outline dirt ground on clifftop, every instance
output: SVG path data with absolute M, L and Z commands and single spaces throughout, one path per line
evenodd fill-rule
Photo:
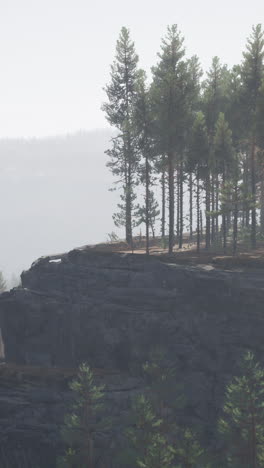
M 171 263 L 191 265 L 210 265 L 215 268 L 228 269 L 264 269 L 264 241 L 258 242 L 258 247 L 254 250 L 250 250 L 248 245 L 240 243 L 238 246 L 238 254 L 232 255 L 231 246 L 224 254 L 221 247 L 215 248 L 205 249 L 205 242 L 201 243 L 200 253 L 197 253 L 195 242 L 190 242 L 186 236 L 181 250 L 175 245 L 173 254 L 168 254 L 167 249 L 162 245 L 164 243 L 161 238 L 150 239 L 150 255 L 154 255 L 159 257 L 161 261 Z M 133 249 L 124 241 L 111 242 L 103 244 L 98 244 L 93 248 L 98 251 L 113 252 L 123 252 L 139 254 L 145 254 L 145 241 L 144 237 L 136 237 L 133 242 Z

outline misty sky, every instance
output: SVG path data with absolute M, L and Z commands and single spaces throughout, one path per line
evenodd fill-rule
M 113 59 L 116 41 L 120 28 L 124 25 L 129 27 L 141 60 L 140 65 L 148 69 L 155 63 L 160 41 L 168 24 L 177 23 L 185 37 L 188 55 L 197 54 L 204 68 L 208 68 L 212 55 L 219 55 L 224 62 L 230 65 L 240 61 L 246 38 L 250 32 L 252 25 L 264 21 L 264 0 L 241 1 L 237 0 L 222 0 L 217 2 L 210 0 L 190 0 L 186 1 L 172 0 L 155 1 L 151 0 L 99 0 L 95 1 L 83 0 L 0 0 L 0 56 L 1 62 L 0 85 L 0 137 L 37 136 L 60 134 L 86 129 L 100 128 L 107 125 L 100 108 L 104 95 L 102 88 L 108 79 L 109 73 L 109 66 Z

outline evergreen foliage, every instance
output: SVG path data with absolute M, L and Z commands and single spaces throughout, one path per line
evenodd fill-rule
M 195 173 L 196 179 L 196 207 L 197 229 L 196 228 L 197 236 L 197 251 L 200 252 L 200 238 L 201 234 L 200 229 L 200 208 L 201 202 L 200 195 L 201 185 L 201 180 L 205 178 L 208 170 L 209 158 L 209 141 L 204 114 L 200 111 L 199 111 L 194 122 L 192 133 L 190 137 L 189 150 L 189 159 L 188 163 L 191 171 Z
M 105 429 L 105 423 L 100 416 L 101 411 L 104 386 L 97 386 L 94 381 L 94 376 L 89 366 L 85 363 L 80 365 L 77 378 L 71 382 L 70 387 L 74 395 L 72 408 L 72 412 L 66 415 L 64 427 L 62 433 L 63 438 L 69 447 L 64 456 L 59 459 L 58 466 L 62 468 L 66 467 L 73 468 L 94 468 L 95 464 L 95 455 L 96 451 L 95 442 L 95 436 L 99 430 Z
M 190 240 L 195 239 L 193 226 L 196 220 L 196 233 L 197 251 L 200 251 L 202 219 L 205 215 L 205 249 L 222 244 L 224 251 L 229 247 L 231 237 L 233 254 L 239 249 L 238 232 L 251 231 L 251 246 L 255 249 L 258 231 L 258 215 L 260 222 L 260 235 L 264 236 L 264 166 L 263 162 L 264 146 L 264 35 L 262 27 L 260 23 L 252 28 L 252 33 L 247 41 L 242 61 L 230 69 L 214 56 L 210 68 L 201 84 L 202 72 L 198 57 L 185 58 L 184 37 L 176 25 L 169 26 L 162 41 L 157 63 L 152 69 L 152 75 L 150 83 L 144 71 L 138 69 L 138 58 L 128 30 L 122 27 L 116 50 L 116 59 L 111 68 L 111 80 L 106 89 L 108 100 L 103 107 L 108 120 L 118 131 L 112 142 L 112 146 L 107 152 L 110 158 L 108 164 L 122 189 L 119 211 L 114 217 L 115 225 L 126 227 L 126 239 L 132 246 L 132 227 L 138 225 L 140 219 L 146 224 L 146 253 L 149 254 L 149 230 L 153 230 L 153 211 L 150 207 L 154 183 L 159 180 L 161 191 L 161 234 L 164 246 L 168 227 L 168 250 L 172 253 L 177 239 L 179 248 L 183 247 L 184 220 L 188 218 Z M 144 184 L 144 203 L 137 203 L 138 191 L 137 186 Z M 188 182 L 189 214 L 186 208 L 186 186 Z M 196 192 L 196 211 L 194 208 L 194 192 Z M 228 235 L 232 228 L 232 237 Z
M 143 367 L 146 385 L 144 393 L 138 394 L 132 403 L 129 419 L 129 426 L 126 432 L 127 446 L 125 450 L 119 451 L 116 463 L 118 467 L 161 468 L 260 468 L 264 465 L 264 370 L 256 360 L 252 352 L 247 352 L 243 357 L 238 374 L 227 386 L 221 417 L 218 423 L 218 431 L 223 442 L 221 450 L 211 454 L 202 447 L 196 432 L 202 430 L 202 426 L 194 428 L 179 424 L 177 416 L 177 408 L 183 408 L 185 403 L 184 388 L 179 386 L 172 370 L 166 367 L 164 353 L 157 349 Z M 58 460 L 58 467 L 87 468 L 96 467 L 96 435 L 106 430 L 108 423 L 102 416 L 103 387 L 95 385 L 93 374 L 87 364 L 81 364 L 77 378 L 70 385 L 74 395 L 72 410 L 66 417 L 62 434 L 68 448 L 64 456 Z
M 188 61 L 184 60 L 185 51 L 183 45 L 184 40 L 179 31 L 177 25 L 173 25 L 167 29 L 167 33 L 161 44 L 161 51 L 158 55 L 159 61 L 157 65 L 152 69 L 153 77 L 153 104 L 157 125 L 157 131 L 156 136 L 160 153 L 166 154 L 167 158 L 168 187 L 169 195 L 169 252 L 173 252 L 174 240 L 174 234 L 175 212 L 174 205 L 175 201 L 174 184 L 174 174 L 177 159 L 183 154 L 186 133 L 185 129 L 188 118 L 189 104 L 190 94 Z
M 198 441 L 196 436 L 193 431 L 188 428 L 180 429 L 176 432 L 177 439 L 175 443 L 175 457 L 177 461 L 177 468 L 188 468 L 197 467 L 201 465 L 204 465 L 203 461 L 204 457 L 204 451 Z
M 135 451 L 135 455 L 136 465 L 141 468 L 161 468 L 159 467 L 170 468 L 172 465 L 172 461 L 174 457 L 174 452 L 172 448 L 168 443 L 165 436 L 161 433 L 160 428 L 163 423 L 162 419 L 157 418 L 153 409 L 152 405 L 145 395 L 139 395 L 133 406 L 133 427 L 128 430 L 128 438 Z
M 139 160 L 133 116 L 138 74 L 137 66 L 138 62 L 138 57 L 136 53 L 134 44 L 131 40 L 129 30 L 123 26 L 116 47 L 116 58 L 112 66 L 110 75 L 111 79 L 110 83 L 105 88 L 108 100 L 102 107 L 105 112 L 108 122 L 118 130 L 118 134 L 112 140 L 112 148 L 106 151 L 110 159 L 108 166 L 114 175 L 118 177 L 118 182 L 121 186 L 122 190 L 121 198 L 122 202 L 119 206 L 119 212 L 114 215 L 114 221 L 117 226 L 125 226 L 126 232 L 126 239 L 129 244 L 132 244 L 132 229 L 133 205 L 135 198 L 134 190 L 136 183 L 136 174 Z
M 137 97 L 135 105 L 134 116 L 135 125 L 137 136 L 138 151 L 142 156 L 143 161 L 139 166 L 138 173 L 140 183 L 144 185 L 145 190 L 144 201 L 144 206 L 137 205 L 135 214 L 137 219 L 136 224 L 137 226 L 144 222 L 146 228 L 146 254 L 149 255 L 149 231 L 151 227 L 153 238 L 155 234 L 155 222 L 156 218 L 159 214 L 158 204 L 154 198 L 154 193 L 151 189 L 155 180 L 153 176 L 154 168 L 153 116 L 151 99 L 151 95 L 146 82 L 146 76 L 145 72 L 141 70 L 139 74 L 137 85 Z
M 241 72 L 243 88 L 242 89 L 242 94 L 244 109 L 244 114 L 246 132 L 248 139 L 248 149 L 250 157 L 249 163 L 250 171 L 250 180 L 252 200 L 251 209 L 251 216 L 252 220 L 251 225 L 251 244 L 254 249 L 256 246 L 257 217 L 256 208 L 256 154 L 257 132 L 257 111 L 261 97 L 261 87 L 264 75 L 264 33 L 260 24 L 254 26 L 250 37 L 247 41 L 246 50 L 243 54 L 244 59 L 242 65 Z
M 241 467 L 255 468 L 263 466 L 264 462 L 264 371 L 256 361 L 252 352 L 247 352 L 244 357 L 241 366 L 241 376 L 235 377 L 231 383 L 227 386 L 225 402 L 223 409 L 223 416 L 219 423 L 219 429 L 226 439 L 226 450 L 228 466 L 243 468 Z

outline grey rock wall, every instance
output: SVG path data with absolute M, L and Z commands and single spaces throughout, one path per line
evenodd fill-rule
M 202 423 L 208 438 L 213 431 L 222 403 L 225 385 L 237 369 L 237 362 L 247 349 L 253 350 L 260 361 L 264 362 L 264 278 L 262 270 L 246 272 L 232 272 L 162 263 L 156 256 L 148 258 L 143 255 L 96 252 L 91 248 L 76 250 L 60 256 L 43 258 L 33 264 L 30 270 L 22 274 L 22 287 L 0 296 L 0 326 L 4 344 L 6 361 L 24 366 L 61 367 L 76 367 L 80 362 L 87 361 L 92 367 L 115 373 L 123 386 L 122 395 L 128 406 L 126 391 L 128 379 L 136 378 L 143 362 L 148 359 L 153 349 L 158 347 L 164 350 L 167 365 L 175 369 L 178 378 L 184 385 L 188 407 L 183 416 L 188 424 Z M 29 421 L 40 424 L 41 418 L 36 411 L 32 417 L 25 413 L 24 435 L 27 434 Z M 14 414 L 18 417 L 19 409 L 12 393 L 9 399 Z M 0 389 L 0 408 L 5 406 L 6 390 Z M 56 437 L 63 410 L 56 419 L 55 429 Z M 43 427 L 37 433 L 42 444 L 45 431 Z M 0 435 L 4 427 L 5 420 L 0 413 Z M 49 415 L 44 415 L 48 425 L 52 423 Z M 13 430 L 11 439 L 16 440 Z M 47 409 L 45 400 L 42 404 Z

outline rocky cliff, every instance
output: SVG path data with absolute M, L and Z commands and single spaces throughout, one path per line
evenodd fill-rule
M 178 378 L 184 385 L 188 405 L 183 413 L 187 423 L 202 422 L 207 439 L 211 437 L 212 429 L 219 414 L 225 385 L 233 374 L 238 360 L 243 352 L 248 349 L 253 350 L 262 362 L 264 355 L 264 278 L 262 270 L 246 272 L 217 270 L 212 268 L 179 266 L 161 261 L 158 257 L 141 255 L 101 252 L 91 248 L 75 249 L 64 255 L 42 258 L 34 263 L 30 269 L 22 274 L 22 287 L 0 296 L 0 324 L 7 363 L 14 363 L 22 368 L 37 368 L 40 376 L 45 374 L 47 368 L 75 368 L 80 362 L 87 361 L 93 368 L 100 369 L 102 379 L 107 385 L 112 411 L 120 415 L 128 408 L 131 396 L 143 384 L 138 376 L 141 366 L 155 348 L 164 349 L 167 364 L 175 369 Z M 32 446 L 31 439 L 34 433 L 34 445 L 49 447 L 51 467 L 54 460 L 54 449 L 59 439 L 59 427 L 63 418 L 63 409 L 67 400 L 67 384 L 54 380 L 52 385 L 34 377 L 27 386 L 21 376 L 19 385 L 7 378 L 0 379 L 0 435 L 3 444 L 8 423 L 8 442 L 13 451 L 17 443 L 22 447 Z M 111 400 L 119 392 L 122 398 Z M 9 425 L 12 417 L 15 425 Z

